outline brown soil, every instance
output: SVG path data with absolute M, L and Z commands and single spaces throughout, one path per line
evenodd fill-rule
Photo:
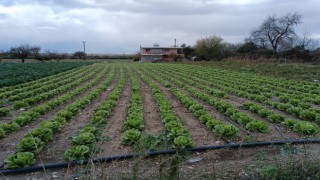
M 164 127 L 162 122 L 161 119 L 159 110 L 157 105 L 152 95 L 152 92 L 150 87 L 146 84 L 139 78 L 141 90 L 143 105 L 143 110 L 144 120 L 145 126 L 144 131 L 155 134 L 159 134 L 164 131 Z
M 130 146 L 125 146 L 121 144 L 121 135 L 124 123 L 125 123 L 127 115 L 128 108 L 130 101 L 132 92 L 131 91 L 131 85 L 129 81 L 127 81 L 123 93 L 118 101 L 117 105 L 115 106 L 113 111 L 110 117 L 107 121 L 107 125 L 104 130 L 102 136 L 108 136 L 110 140 L 105 142 L 99 142 L 99 148 L 101 148 L 101 151 L 95 156 L 100 157 L 107 157 L 115 155 L 124 154 L 128 154 L 131 150 Z
M 82 110 L 79 114 L 74 117 L 66 124 L 61 128 L 60 132 L 54 135 L 53 140 L 49 142 L 47 146 L 41 153 L 38 158 L 44 163 L 56 162 L 60 162 L 63 161 L 63 153 L 67 150 L 70 145 L 72 136 L 77 133 L 78 130 L 82 127 L 91 122 L 91 118 L 95 110 L 106 97 L 110 94 L 117 84 L 118 83 L 119 75 L 119 71 L 116 71 L 115 77 L 113 81 L 106 90 L 105 92 L 104 92 L 92 102 L 89 106 Z M 57 157 L 56 154 L 60 154 Z
M 95 86 L 88 90 L 74 97 L 71 101 L 66 104 L 61 105 L 41 116 L 37 119 L 31 123 L 26 126 L 21 127 L 19 130 L 11 133 L 1 140 L 0 149 L 0 162 L 3 162 L 7 155 L 14 153 L 16 149 L 16 146 L 19 140 L 23 138 L 27 133 L 36 128 L 40 126 L 40 122 L 47 120 L 54 116 L 55 114 L 69 105 L 78 99 L 82 97 L 90 91 L 97 88 L 99 85 L 103 80 L 103 79 L 109 75 L 109 73 L 106 73 L 105 77 L 100 80 Z

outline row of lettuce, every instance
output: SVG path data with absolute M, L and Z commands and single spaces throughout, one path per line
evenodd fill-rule
M 94 71 L 93 75 L 97 75 L 95 77 L 87 83 L 77 88 L 73 89 L 65 94 L 57 97 L 51 100 L 45 102 L 18 115 L 14 117 L 13 118 L 11 122 L 5 123 L 0 124 L 0 138 L 4 138 L 7 134 L 11 133 L 11 132 L 19 130 L 21 126 L 25 126 L 31 123 L 42 115 L 44 115 L 49 111 L 60 105 L 61 105 L 71 100 L 77 96 L 78 95 L 84 92 L 97 84 L 102 80 L 105 75 L 109 70 L 109 66 L 105 65 L 101 67 L 102 70 L 97 74 L 96 74 L 99 70 Z M 83 81 L 82 77 L 81 79 L 74 81 L 79 83 Z M 83 78 L 87 79 L 89 77 L 83 77 Z
M 174 111 L 172 105 L 161 90 L 158 84 L 167 88 L 189 111 L 215 135 L 225 140 L 230 140 L 241 133 L 240 129 L 245 129 L 252 132 L 265 133 L 270 132 L 269 125 L 265 120 L 282 125 L 302 135 L 317 135 L 320 127 L 315 123 L 320 123 L 319 109 L 317 107 L 317 100 L 296 102 L 294 95 L 302 89 L 296 88 L 290 89 L 290 93 L 283 95 L 281 88 L 296 87 L 298 83 L 290 80 L 290 83 L 268 82 L 273 79 L 255 77 L 229 73 L 225 71 L 202 67 L 182 65 L 144 64 L 138 65 L 121 65 L 118 83 L 106 99 L 102 100 L 92 116 L 90 123 L 78 130 L 72 138 L 69 148 L 65 151 L 64 156 L 65 161 L 83 160 L 94 156 L 99 150 L 97 145 L 100 141 L 109 117 L 122 93 L 126 83 L 126 76 L 128 76 L 131 84 L 131 97 L 126 121 L 123 126 L 121 141 L 124 145 L 132 145 L 140 140 L 144 126 L 143 108 L 142 97 L 139 78 L 151 88 L 152 95 L 156 102 L 165 128 L 167 137 L 171 140 L 174 148 L 181 149 L 191 147 L 195 144 L 192 139 L 189 131 Z M 56 75 L 52 79 L 48 77 L 48 81 L 29 82 L 35 89 L 28 89 L 28 86 L 20 86 L 31 92 L 17 91 L 13 89 L 5 91 L 0 90 L 0 97 L 11 97 L 11 101 L 15 102 L 25 101 L 28 107 L 32 107 L 32 103 L 26 100 L 32 98 L 40 100 L 35 102 L 47 101 L 13 118 L 12 122 L 0 124 L 0 138 L 4 137 L 11 132 L 16 131 L 21 127 L 29 124 L 50 110 L 64 103 L 69 101 L 77 95 L 84 92 L 103 81 L 99 86 L 54 115 L 51 119 L 41 122 L 39 128 L 34 129 L 18 142 L 17 153 L 10 155 L 6 158 L 6 168 L 19 168 L 33 165 L 36 161 L 36 157 L 52 138 L 54 134 L 59 133 L 59 129 L 85 108 L 95 99 L 103 93 L 115 78 L 115 66 L 104 65 L 99 68 L 96 64 L 87 69 L 78 68 L 64 74 Z M 310 97 L 318 98 L 318 85 L 311 83 L 302 84 L 309 90 Z M 229 102 L 234 95 L 250 100 L 243 103 L 239 106 Z M 294 119 L 269 109 L 271 107 L 275 108 L 294 115 L 300 119 Z M 224 115 L 224 120 L 214 117 L 211 111 L 215 111 Z M 247 110 L 265 119 L 258 120 L 247 113 Z M 92 78 L 93 80 L 74 89 L 72 88 Z M 48 99 L 64 92 L 68 93 L 48 101 Z M 4 108 L 0 100 L 0 112 Z M 108 78 L 103 78 L 108 71 Z M 276 89 L 278 83 L 280 88 Z
M 59 133 L 60 127 L 66 124 L 69 121 L 74 119 L 71 118 L 88 106 L 92 101 L 102 94 L 111 83 L 115 76 L 115 67 L 112 68 L 108 77 L 103 80 L 103 82 L 98 85 L 98 87 L 92 90 L 83 96 L 72 103 L 62 110 L 58 112 L 50 119 L 44 121 L 40 123 L 40 127 L 34 129 L 29 133 L 24 136 L 18 143 L 16 151 L 17 153 L 9 155 L 5 160 L 5 168 L 18 168 L 27 167 L 34 164 L 36 161 L 36 155 L 40 153 L 43 150 L 50 140 L 52 140 L 54 134 Z M 73 144 L 81 143 L 83 140 L 88 142 L 88 138 L 85 133 L 94 131 L 94 127 L 86 127 L 83 132 L 83 136 L 81 132 L 79 136 L 73 138 Z M 91 87 L 97 83 L 104 75 L 108 71 L 104 71 L 101 75 L 97 76 L 97 78 L 84 86 L 80 87 L 77 92 L 82 89 L 87 89 Z M 68 153 L 68 149 L 65 154 L 67 160 Z M 105 70 L 108 70 L 108 66 L 104 66 Z M 67 99 L 69 96 L 63 96 Z M 74 153 L 78 152 L 76 150 Z M 71 153 L 71 157 L 73 156 Z
M 92 62 L 63 62 L 59 63 L 1 63 L 0 66 L 0 88 L 8 86 L 10 86 L 23 83 L 45 77 L 49 76 L 75 68 L 92 64 Z
M 223 95 L 223 93 L 218 91 L 220 90 L 218 89 L 225 90 L 229 88 L 226 92 L 233 94 L 237 92 L 241 94 L 241 90 L 236 90 L 227 86 L 220 88 L 216 87 L 220 85 L 215 81 L 211 81 L 211 77 L 207 75 L 204 79 L 204 74 L 201 74 L 202 78 L 197 77 L 196 73 L 200 71 L 198 70 L 192 71 L 184 67 L 186 66 L 181 67 L 181 71 L 177 68 L 173 68 L 169 66 L 161 67 L 150 67 L 153 65 L 149 65 L 148 71 L 151 72 L 157 70 L 158 72 L 156 76 L 159 77 L 166 77 L 169 81 L 173 82 L 178 86 L 188 91 L 196 97 L 204 101 L 213 106 L 219 111 L 230 117 L 230 118 L 235 120 L 239 123 L 245 125 L 246 129 L 255 131 L 264 132 L 268 132 L 267 123 L 257 121 L 250 117 L 246 114 L 238 110 L 231 104 L 223 100 L 223 98 L 228 98 L 228 95 Z M 301 111 L 301 115 L 297 116 L 304 120 L 295 120 L 284 115 L 275 114 L 272 110 L 267 111 L 268 116 L 260 116 L 268 119 L 272 122 L 279 122 L 281 118 L 282 125 L 283 125 L 292 129 L 294 125 L 295 126 L 294 130 L 299 133 L 305 135 L 316 135 L 319 131 L 318 125 L 315 122 L 319 123 L 319 114 L 315 107 L 307 110 Z M 247 96 L 243 96 L 248 98 L 251 94 L 245 92 Z M 263 107 L 263 110 L 260 111 L 260 114 L 268 108 Z M 219 85 L 216 86 L 210 85 L 215 83 Z M 195 87 L 201 90 L 201 91 L 194 88 Z M 289 121 L 291 125 L 285 125 L 289 123 Z M 257 101 L 258 104 L 262 102 Z M 214 91 L 216 93 L 211 93 Z M 219 97 L 220 99 L 216 98 Z
M 30 86 L 24 86 L 20 88 L 16 87 L 15 89 L 8 90 L 0 93 L 0 99 L 10 105 L 5 108 L 10 111 L 12 109 L 29 108 L 41 102 L 52 98 L 75 87 L 81 83 L 91 78 L 97 74 L 99 70 L 97 63 L 96 65 L 87 66 L 68 71 L 67 73 L 62 73 L 54 76 L 54 78 L 44 78 L 49 80 L 44 82 L 40 79 L 37 83 L 31 82 L 22 85 L 31 84 Z M 10 113 L 0 113 L 0 116 L 8 116 Z M 12 107 L 9 106 L 12 104 Z

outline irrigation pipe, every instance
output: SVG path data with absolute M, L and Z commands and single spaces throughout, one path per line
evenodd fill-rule
M 81 162 L 74 161 L 69 163 L 67 162 L 53 163 L 33 166 L 24 168 L 16 169 L 0 169 L 0 174 L 3 175 L 15 174 L 20 173 L 24 173 L 38 171 L 45 169 L 61 168 L 65 168 L 70 166 L 83 164 L 92 163 L 110 162 L 118 160 L 130 159 L 138 156 L 142 154 L 130 154 L 126 155 L 122 155 L 109 157 L 105 157 L 88 160 L 85 160 Z M 250 143 L 236 144 L 231 144 L 233 143 L 223 145 L 213 146 L 201 146 L 185 149 L 185 151 L 190 152 L 196 152 L 210 150 L 214 150 L 228 148 L 232 149 L 245 148 L 264 146 L 277 145 L 282 145 L 290 143 L 291 144 L 301 144 L 316 143 L 320 143 L 320 139 L 311 139 L 309 140 L 289 140 L 281 141 L 259 142 Z M 176 154 L 178 150 L 172 149 L 164 150 L 152 152 L 153 151 L 149 151 L 144 155 L 147 157 L 152 157 L 160 155 L 165 155 Z

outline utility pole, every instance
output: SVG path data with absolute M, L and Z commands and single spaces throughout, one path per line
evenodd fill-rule
M 86 54 L 85 45 L 86 41 L 82 41 L 83 45 L 84 56 L 84 60 L 86 60 Z
M 174 47 L 176 47 L 176 39 L 174 39 L 175 43 Z

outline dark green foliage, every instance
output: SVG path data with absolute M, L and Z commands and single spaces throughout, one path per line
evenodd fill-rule
M 1 63 L 0 66 L 0 87 L 8 86 L 22 83 L 38 79 L 44 77 L 52 75 L 72 69 L 78 67 L 92 64 L 92 62 L 62 62 L 58 63 L 22 63 L 24 64 L 16 63 Z

